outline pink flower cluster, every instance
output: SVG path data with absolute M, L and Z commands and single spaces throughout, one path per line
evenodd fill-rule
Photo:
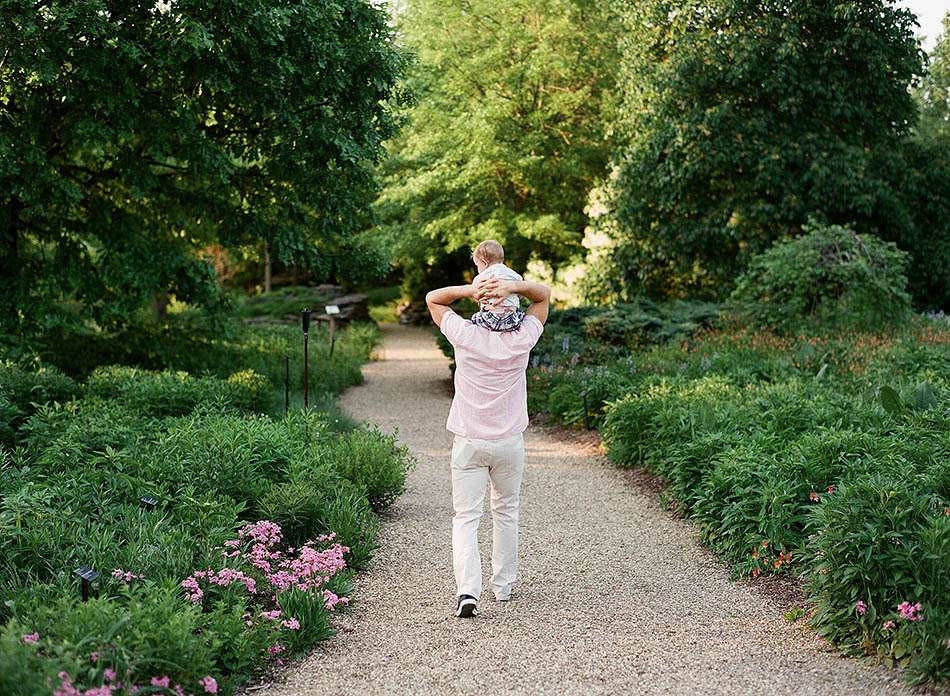
M 255 594 L 257 590 L 256 581 L 239 570 L 224 568 L 216 572 L 210 569 L 203 571 L 196 571 L 188 578 L 181 582 L 181 586 L 188 591 L 187 598 L 195 604 L 200 603 L 204 596 L 204 591 L 199 584 L 199 580 L 204 580 L 207 584 L 227 587 L 235 583 L 240 583 L 244 585 L 248 593 Z
M 60 685 L 54 692 L 54 696 L 115 696 L 119 693 L 137 694 L 142 691 L 142 687 L 136 684 L 124 688 L 121 682 L 115 684 L 116 674 L 115 670 L 107 669 L 104 673 L 105 684 L 82 691 L 73 685 L 71 677 L 64 671 L 59 673 Z M 171 691 L 177 696 L 190 696 L 180 684 L 173 684 L 169 676 L 164 675 L 151 677 L 148 687 Z M 197 681 L 206 694 L 217 694 L 219 689 L 215 678 L 209 675 Z
M 913 605 L 906 601 L 899 604 L 897 608 L 901 618 L 914 622 L 923 620 L 922 610 L 922 606 L 919 602 L 914 604 Z
M 855 603 L 854 608 L 858 615 L 865 615 L 867 611 L 867 604 L 863 601 L 860 600 Z
M 112 577 L 123 581 L 126 583 L 130 583 L 135 580 L 143 580 L 145 575 L 135 574 L 130 571 L 124 571 L 118 568 L 112 572 Z
M 296 631 L 302 626 L 297 618 L 284 616 L 279 603 L 279 594 L 294 589 L 304 592 L 322 591 L 325 608 L 332 611 L 338 606 L 346 606 L 350 600 L 323 587 L 338 572 L 346 567 L 344 556 L 350 549 L 336 542 L 336 534 L 323 535 L 297 549 L 290 548 L 282 550 L 283 535 L 279 525 L 265 520 L 243 526 L 238 532 L 238 538 L 225 541 L 223 556 L 242 570 L 231 567 L 215 571 L 210 569 L 196 572 L 181 583 L 189 600 L 197 605 L 203 601 L 207 588 L 213 585 L 228 586 L 234 583 L 243 583 L 249 593 L 267 602 L 258 616 L 275 624 L 275 628 Z M 276 642 L 268 651 L 271 656 L 280 655 L 287 648 Z M 244 616 L 246 625 L 253 626 L 255 619 L 251 613 Z M 330 544 L 321 551 L 316 544 Z
M 30 634 L 26 634 L 21 637 L 22 642 L 26 644 L 36 644 L 39 640 L 39 636 L 38 632 L 34 632 Z

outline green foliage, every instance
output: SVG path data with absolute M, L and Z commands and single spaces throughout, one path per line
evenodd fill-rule
M 325 587 L 344 597 L 352 591 L 352 569 L 366 568 L 377 546 L 378 520 L 371 506 L 389 504 L 402 489 L 409 464 L 405 450 L 377 432 L 349 432 L 328 413 L 293 411 L 279 420 L 259 412 L 271 402 L 269 379 L 252 370 L 237 371 L 229 378 L 119 366 L 98 367 L 82 387 L 54 371 L 4 370 L 6 393 L 54 399 L 39 403 L 19 422 L 15 449 L 0 448 L 0 636 L 0 691 L 28 696 L 60 685 L 60 670 L 83 689 L 101 685 L 109 668 L 126 684 L 147 684 L 150 677 L 166 674 L 194 694 L 202 690 L 197 680 L 213 675 L 225 695 L 275 659 L 267 653 L 279 639 L 289 655 L 304 651 L 330 635 L 329 610 L 319 596 L 293 590 L 280 594 L 280 606 L 301 624 L 299 629 L 283 629 L 260 616 L 262 598 L 234 587 L 212 586 L 199 606 L 187 601 L 180 583 L 197 570 L 227 566 L 221 551 L 242 524 L 269 517 L 285 525 L 285 543 L 296 547 L 325 533 L 347 546 L 347 569 L 337 573 Z M 342 333 L 333 361 L 327 360 L 318 369 L 336 389 L 352 381 L 379 333 L 373 327 L 355 326 Z M 228 341 L 208 344 L 226 358 L 220 370 L 239 365 L 241 356 L 252 356 L 251 364 L 266 365 L 274 346 L 254 346 L 247 336 L 231 335 Z M 81 604 L 74 569 L 83 564 L 102 572 L 89 603 Z M 288 346 L 300 333 L 279 327 L 267 336 Z M 111 576 L 117 567 L 145 577 L 127 584 Z M 165 353 L 185 360 L 184 342 Z M 142 495 L 158 500 L 154 510 L 140 504 Z M 39 633 L 37 644 L 23 642 L 22 635 Z M 326 356 L 327 347 L 313 346 L 315 356 Z
M 950 517 L 946 512 L 948 499 L 933 495 L 926 476 L 909 478 L 872 475 L 842 486 L 809 514 L 808 528 L 815 533 L 809 548 L 811 564 L 808 575 L 811 595 L 817 600 L 813 621 L 822 635 L 842 645 L 871 652 L 909 668 L 914 682 L 950 679 L 950 660 L 945 642 L 950 613 L 947 598 L 950 594 L 946 563 L 950 549 Z M 919 625 L 901 618 L 896 608 L 901 602 L 921 603 L 924 620 Z M 868 606 L 864 615 L 855 611 L 858 600 Z M 889 619 L 897 625 L 892 629 L 884 625 Z
M 260 0 L 177 2 L 167 4 L 110 6 L 54 0 L 39 7 L 24 1 L 3 5 L 0 41 L 8 49 L 0 66 L 0 192 L 1 322 L 10 331 L 22 321 L 33 331 L 47 321 L 47 299 L 76 296 L 102 325 L 120 324 L 157 294 L 168 292 L 195 304 L 218 307 L 222 300 L 212 266 L 197 253 L 213 242 L 234 250 L 268 241 L 271 256 L 281 264 L 300 263 L 319 277 L 341 272 L 353 276 L 380 266 L 375 250 L 352 232 L 366 225 L 365 205 L 374 193 L 373 164 L 382 156 L 382 141 L 395 131 L 393 107 L 401 98 L 396 83 L 405 66 L 385 7 L 359 0 L 293 0 L 276 5 Z
M 53 367 L 44 366 L 37 369 L 28 369 L 7 361 L 0 361 L 0 444 L 12 445 L 17 431 L 28 416 L 36 410 L 38 404 L 44 404 L 50 402 L 65 402 L 77 394 L 79 388 L 74 381 Z
M 764 253 L 752 258 L 745 273 L 739 277 L 731 299 L 747 304 L 745 311 L 754 324 L 794 333 L 806 327 L 829 328 L 851 328 L 867 331 L 874 331 L 898 325 L 909 316 L 910 299 L 905 290 L 907 255 L 888 243 L 867 235 L 858 235 L 848 228 L 811 223 L 805 227 L 805 236 L 777 243 Z
M 381 220 L 379 231 L 389 239 L 396 262 L 405 271 L 404 292 L 417 298 L 434 285 L 458 282 L 463 272 L 471 270 L 467 252 L 483 238 L 496 238 L 505 245 L 509 264 L 522 271 L 531 257 L 560 261 L 579 253 L 585 221 L 583 210 L 588 190 L 603 173 L 612 148 L 616 38 L 609 4 L 582 0 L 477 0 L 463 5 L 447 0 L 422 0 L 408 4 L 399 19 L 400 35 L 418 59 L 408 82 L 418 98 L 407 114 L 408 126 L 392 143 L 390 159 L 381 167 L 385 189 L 375 205 Z
M 908 271 L 908 288 L 918 308 L 950 310 L 950 139 L 926 139 L 922 137 L 906 144 L 889 165 L 893 189 L 903 202 L 902 210 L 893 210 L 895 218 L 884 225 L 877 234 L 910 254 L 910 265 Z
M 117 399 L 130 408 L 145 414 L 159 417 L 189 413 L 200 403 L 217 399 L 221 402 L 236 409 L 247 411 L 266 412 L 270 406 L 272 385 L 267 378 L 250 370 L 238 372 L 223 380 L 212 377 L 196 378 L 183 371 L 175 372 L 151 372 L 131 367 L 111 366 L 98 368 L 91 374 L 86 384 L 86 390 L 91 396 L 103 399 Z
M 331 529 L 336 533 L 338 541 L 348 547 L 349 551 L 346 557 L 349 567 L 358 570 L 365 570 L 378 546 L 379 520 L 374 513 L 365 495 L 357 489 L 347 487 L 338 489 L 328 501 L 323 520 L 326 528 Z
M 950 427 L 950 333 L 945 323 L 920 319 L 887 336 L 847 333 L 795 337 L 737 327 L 728 316 L 719 327 L 627 357 L 585 350 L 577 364 L 529 369 L 529 404 L 561 422 L 578 424 L 577 394 L 588 379 L 607 402 L 596 415 L 610 460 L 622 467 L 646 467 L 666 480 L 679 511 L 697 522 L 703 541 L 730 562 L 737 574 L 788 573 L 805 576 L 812 611 L 809 617 L 820 633 L 843 647 L 907 665 L 910 681 L 947 680 L 946 629 L 950 625 L 946 565 L 950 535 Z M 925 620 L 917 622 L 899 617 L 898 603 L 922 604 Z M 868 605 L 865 615 L 855 610 L 858 600 Z
M 410 460 L 407 447 L 397 444 L 395 435 L 386 437 L 377 431 L 369 432 L 355 430 L 341 436 L 336 446 L 329 454 L 331 463 L 335 470 L 364 493 L 374 510 L 378 512 L 388 507 L 404 492 L 406 475 L 409 469 Z
M 920 110 L 918 130 L 923 140 L 937 140 L 950 144 L 950 10 L 943 17 L 943 32 L 929 56 L 928 69 L 915 94 Z
M 638 302 L 614 304 L 601 313 L 589 317 L 583 321 L 586 337 L 602 343 L 623 346 L 633 349 L 688 336 L 711 323 L 718 317 L 719 311 L 717 306 L 709 303 L 676 301 L 663 304 L 654 303 L 641 298 Z
M 629 142 L 617 159 L 620 174 L 607 201 L 618 227 L 613 262 L 629 293 L 643 291 L 656 296 L 722 295 L 752 255 L 762 252 L 775 240 L 797 234 L 811 215 L 831 223 L 854 223 L 860 232 L 887 234 L 904 209 L 893 193 L 887 169 L 881 165 L 907 138 L 916 113 L 908 88 L 922 68 L 911 12 L 880 0 L 769 2 L 751 4 L 743 0 L 689 0 L 672 5 L 668 0 L 649 0 L 637 3 L 620 3 L 625 24 L 621 83 L 624 95 L 622 128 Z

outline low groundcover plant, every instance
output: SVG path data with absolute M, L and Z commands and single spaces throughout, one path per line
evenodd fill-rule
M 330 634 L 329 613 L 350 603 L 342 592 L 348 588 L 344 555 L 349 549 L 335 541 L 335 533 L 320 536 L 296 548 L 284 546 L 281 528 L 273 522 L 263 520 L 240 527 L 236 538 L 226 541 L 220 552 L 220 565 L 196 571 L 181 582 L 175 600 L 184 615 L 212 616 L 212 620 L 192 631 L 194 639 L 223 649 L 224 641 L 248 643 L 255 652 L 258 666 L 280 666 L 287 655 L 303 650 Z M 64 635 L 43 634 L 38 629 L 19 633 L 19 650 L 30 653 L 26 658 L 31 664 L 42 665 L 38 672 L 46 675 L 45 685 L 54 696 L 122 696 L 138 694 L 162 694 L 188 696 L 218 693 L 221 686 L 228 685 L 229 657 L 234 649 L 222 650 L 203 675 L 195 672 L 194 665 L 158 664 L 160 660 L 139 660 L 139 655 L 129 655 L 129 645 L 105 635 L 92 634 L 75 644 Z M 132 571 L 117 569 L 111 574 L 122 602 L 153 601 L 154 584 Z M 214 617 L 239 617 L 240 635 L 229 634 L 235 622 L 224 620 L 217 626 Z

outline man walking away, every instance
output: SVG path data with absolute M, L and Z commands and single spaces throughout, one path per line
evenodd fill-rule
M 498 601 L 509 601 L 517 577 L 519 492 L 525 459 L 523 433 L 528 424 L 525 374 L 530 352 L 542 334 L 549 308 L 550 289 L 539 283 L 488 278 L 478 284 L 446 287 L 429 292 L 426 301 L 433 320 L 455 349 L 455 393 L 447 421 L 447 429 L 455 434 L 451 460 L 454 515 L 452 541 L 454 571 L 457 587 L 456 616 L 476 617 L 482 586 L 481 564 L 477 541 L 477 531 L 483 508 L 486 486 L 491 483 L 491 508 L 493 525 L 491 590 Z M 515 331 L 497 332 L 463 319 L 448 306 L 466 296 L 478 302 L 503 299 L 511 295 L 521 295 L 532 302 L 520 327 Z

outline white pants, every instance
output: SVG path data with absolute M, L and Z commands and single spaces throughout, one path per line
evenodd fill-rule
M 478 598 L 482 588 L 482 573 L 477 534 L 479 522 L 483 511 L 486 487 L 491 482 L 491 506 L 493 529 L 491 587 L 496 599 L 508 599 L 517 576 L 519 495 L 525 457 L 523 434 L 503 440 L 484 440 L 455 437 L 451 463 L 454 511 L 452 544 L 454 569 L 458 595 L 466 594 Z

